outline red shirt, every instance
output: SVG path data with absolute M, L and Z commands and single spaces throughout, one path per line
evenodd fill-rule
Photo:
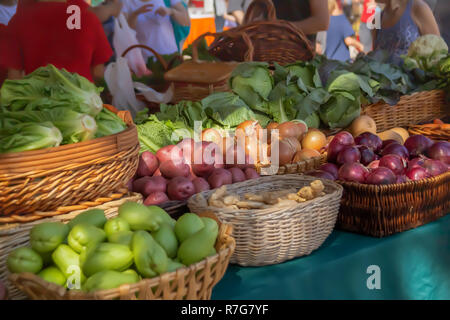
M 105 63 L 109 60 L 113 53 L 103 29 L 102 24 L 95 14 L 88 10 L 88 5 L 82 0 L 67 0 L 67 2 L 38 2 L 28 1 L 17 9 L 16 15 L 12 18 L 7 28 L 8 35 L 2 44 L 0 52 L 0 62 L 3 67 L 20 70 L 24 70 L 27 74 L 42 66 L 52 64 L 59 68 L 64 68 L 69 71 L 78 73 L 92 81 L 91 67 Z M 71 4 L 80 7 L 80 29 L 68 29 L 67 22 L 73 22 L 70 18 L 74 12 L 67 13 L 67 9 Z
M 364 0 L 363 7 L 363 11 L 361 17 L 361 22 L 366 23 L 368 22 L 369 17 L 373 15 L 375 12 L 375 1 L 373 0 Z M 372 3 L 372 5 L 370 6 L 368 5 Z

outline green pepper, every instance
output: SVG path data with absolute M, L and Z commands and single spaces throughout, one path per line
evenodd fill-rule
M 112 234 L 108 236 L 108 242 L 112 243 L 116 243 L 125 245 L 130 247 L 133 235 L 133 232 L 131 231 L 121 231 Z
M 58 268 L 54 266 L 50 266 L 42 270 L 38 275 L 40 277 L 46 281 L 54 283 L 58 285 L 63 286 L 66 284 L 66 279 L 64 275 Z
M 132 248 L 134 256 L 134 261 L 138 271 L 142 275 L 147 278 L 150 278 L 163 273 L 167 271 L 168 265 L 168 258 L 166 253 L 162 247 L 156 242 L 150 234 L 144 231 L 138 231 L 134 233 L 132 243 Z
M 140 281 L 138 274 L 133 274 L 121 272 L 110 270 L 104 270 L 96 273 L 87 279 L 83 287 L 84 290 L 88 292 L 99 290 L 106 290 L 116 288 L 124 284 L 130 284 L 135 283 Z
M 104 227 L 104 230 L 107 236 L 109 236 L 115 233 L 125 231 L 130 231 L 130 227 L 128 223 L 125 219 L 118 217 L 117 217 L 107 221 Z
M 104 231 L 92 225 L 82 223 L 74 226 L 70 232 L 68 236 L 68 243 L 77 253 L 81 253 L 83 249 L 89 245 L 93 245 L 93 244 L 102 242 L 106 240 L 106 235 Z
M 94 225 L 98 228 L 103 228 L 103 227 L 107 221 L 104 211 L 99 209 L 92 209 L 84 212 L 75 217 L 75 218 L 68 223 L 69 228 L 73 228 L 76 225 L 81 223 Z
M 87 247 L 87 248 L 83 254 L 82 263 L 82 270 L 87 276 L 91 276 L 96 273 L 102 271 L 107 270 L 124 271 L 132 265 L 133 261 L 133 254 L 128 246 L 114 243 L 99 243 L 99 244 Z
M 69 232 L 69 227 L 65 224 L 58 222 L 46 222 L 37 225 L 32 228 L 30 232 L 30 242 L 31 246 L 36 252 L 41 253 L 48 253 L 53 251 L 62 243 L 63 243 Z
M 141 204 L 134 202 L 126 202 L 120 206 L 118 211 L 119 213 L 119 217 L 127 221 L 132 231 L 142 230 L 146 230 L 152 232 L 158 230 L 162 221 L 162 219 L 157 210 L 152 210 Z
M 42 269 L 43 265 L 43 261 L 40 255 L 32 249 L 27 247 L 23 247 L 16 249 L 10 253 L 7 259 L 7 264 L 8 270 L 12 273 L 17 273 L 28 272 L 36 274 Z
M 80 284 L 85 281 L 85 276 L 81 269 L 80 260 L 80 256 L 69 246 L 65 244 L 60 244 L 57 248 L 53 253 L 52 256 L 53 261 L 55 264 L 67 279 L 69 283 L 69 288 L 78 288 Z

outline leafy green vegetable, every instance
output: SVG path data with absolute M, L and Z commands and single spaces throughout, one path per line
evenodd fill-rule
M 355 118 L 359 116 L 361 110 L 359 97 L 356 99 L 349 99 L 348 95 L 343 94 L 343 92 L 335 92 L 328 102 L 321 106 L 320 111 L 320 118 L 328 127 L 333 128 L 343 128 L 348 126 Z
M 158 150 L 163 147 L 174 143 L 172 136 L 173 130 L 167 126 L 165 122 L 159 120 L 155 115 L 151 115 L 146 122 L 137 126 L 138 136 L 140 143 L 141 148 L 139 152 L 149 151 L 154 153 Z
M 97 131 L 95 136 L 96 138 L 115 134 L 124 131 L 127 127 L 124 121 L 114 113 L 105 108 L 103 108 L 101 112 L 97 115 L 95 119 L 97 124 Z
M 21 152 L 59 146 L 62 140 L 62 134 L 51 122 L 44 122 L 42 123 L 20 123 L 10 127 L 0 129 L 0 153 Z
M 103 109 L 103 104 L 99 94 L 103 90 L 98 88 L 87 79 L 75 73 L 70 73 L 63 69 L 59 71 L 53 64 L 48 66 L 39 68 L 30 74 L 19 80 L 6 80 L 3 85 L 0 91 L 0 103 L 3 108 L 10 111 L 31 110 L 42 110 L 60 107 L 69 107 L 75 111 L 93 116 L 95 116 Z
M 230 128 L 235 127 L 244 121 L 247 120 L 255 119 L 256 117 L 253 111 L 246 105 L 244 101 L 239 98 L 239 96 L 229 92 L 217 92 L 203 99 L 202 102 L 203 108 L 207 116 L 224 127 Z
M 248 62 L 239 64 L 233 71 L 230 78 L 230 86 L 235 93 L 252 109 L 264 112 L 266 111 L 265 103 L 268 99 L 270 93 L 273 87 L 274 81 L 270 74 L 267 63 L 259 62 Z
M 405 64 L 407 69 L 419 68 L 423 70 L 429 71 L 434 67 L 439 64 L 440 60 L 446 57 L 448 53 L 448 47 L 446 43 L 442 37 L 435 35 L 431 34 L 427 34 L 419 37 L 410 45 L 407 56 L 403 58 L 405 58 Z

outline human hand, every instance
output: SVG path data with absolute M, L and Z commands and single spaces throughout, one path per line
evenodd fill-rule
M 172 8 L 164 7 L 166 6 L 160 6 L 155 12 L 155 14 L 159 15 L 163 17 L 167 16 L 171 16 L 173 11 Z
M 150 12 L 154 11 L 153 10 L 154 5 L 152 4 L 147 4 L 137 9 L 137 10 L 133 12 L 136 16 Z

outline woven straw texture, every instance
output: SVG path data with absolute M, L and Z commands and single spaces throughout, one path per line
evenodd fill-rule
M 301 173 L 305 173 L 309 171 L 317 169 L 326 161 L 326 155 L 320 155 L 322 156 L 312 158 L 307 160 L 300 161 L 296 163 L 283 165 L 278 168 L 279 169 L 273 168 L 273 169 L 266 165 L 264 166 L 257 166 L 257 171 L 262 175 L 275 175 L 273 174 L 279 175 L 290 174 Z
M 415 228 L 435 220 L 446 215 L 450 209 L 450 172 L 427 179 L 399 184 L 378 186 L 345 182 L 338 181 L 345 188 L 337 223 L 337 228 L 344 230 L 377 237 L 382 237 Z
M 275 207 L 270 209 L 252 210 L 232 210 L 220 208 L 209 207 L 196 196 L 191 197 L 188 201 L 188 205 L 191 211 L 200 213 L 206 211 L 213 211 L 222 222 L 232 225 L 234 231 L 233 235 L 236 240 L 236 249 L 230 263 L 236 263 L 243 266 L 260 266 L 276 264 L 298 257 L 306 255 L 319 248 L 332 231 L 336 221 L 343 187 L 331 181 L 323 180 L 326 195 L 307 202 L 288 207 Z M 228 192 L 241 194 L 248 193 L 255 193 L 272 190 L 281 190 L 291 188 L 300 188 L 307 185 L 317 178 L 301 175 L 285 175 L 281 176 L 269 176 L 227 186 Z M 207 200 L 213 191 L 206 191 L 201 193 Z
M 52 211 L 59 207 L 96 199 L 107 195 L 123 186 L 135 173 L 138 163 L 139 144 L 136 128 L 128 111 L 114 111 L 127 123 L 128 128 L 120 133 L 84 142 L 39 150 L 0 155 L 0 216 L 21 215 L 41 211 Z
M 435 140 L 439 140 L 450 141 L 450 129 L 448 129 L 440 127 L 429 127 L 421 125 L 416 125 L 414 126 L 410 126 L 408 130 L 411 135 L 422 135 L 426 136 L 431 139 Z
M 253 0 L 246 13 L 245 22 L 242 26 L 228 30 L 222 37 L 216 39 L 211 45 L 209 51 L 211 54 L 223 61 L 244 61 L 243 53 L 247 46 L 243 38 L 236 34 L 246 34 L 250 38 L 254 52 L 252 58 L 253 61 L 276 62 L 283 65 L 299 61 L 308 61 L 312 59 L 314 55 L 313 47 L 302 31 L 289 21 L 277 20 L 274 4 L 269 0 Z M 255 21 L 260 12 L 267 18 L 267 21 Z
M 29 233 L 32 227 L 43 222 L 62 222 L 66 223 L 73 219 L 74 217 L 88 209 L 97 208 L 105 211 L 105 215 L 109 218 L 117 214 L 117 208 L 126 201 L 143 202 L 142 195 L 135 193 L 131 194 L 127 194 L 119 199 L 110 201 L 99 205 L 87 206 L 86 203 L 78 206 L 72 206 L 75 208 L 70 212 L 55 216 L 51 216 L 42 220 L 23 223 L 18 223 L 0 224 L 0 280 L 8 284 L 9 295 L 11 299 L 23 299 L 27 297 L 24 294 L 10 283 L 6 282 L 9 272 L 6 266 L 6 261 L 8 256 L 14 249 L 28 245 L 29 241 Z M 92 204 L 96 204 L 95 200 Z
M 130 300 L 210 300 L 213 287 L 221 280 L 228 266 L 230 258 L 233 253 L 235 246 L 235 240 L 231 235 L 232 231 L 232 227 L 225 224 L 220 224 L 219 233 L 215 248 L 218 253 L 199 262 L 188 267 L 182 268 L 174 272 L 164 274 L 158 277 L 143 280 L 137 283 L 123 285 L 115 289 L 98 291 L 90 293 L 86 293 L 79 291 L 68 291 L 64 288 L 55 284 L 47 282 L 35 275 L 29 273 L 17 274 L 12 274 L 8 277 L 12 283 L 23 291 L 32 299 L 55 300 L 109 300 L 113 299 Z M 117 206 L 109 216 L 113 217 L 117 215 Z M 213 217 L 217 220 L 211 213 L 204 213 L 205 216 Z
M 445 96 L 445 91 L 441 90 L 434 90 L 415 93 L 411 95 L 402 96 L 396 106 L 392 106 L 381 102 L 363 107 L 362 113 L 373 118 L 376 124 L 378 133 L 397 127 L 408 127 L 408 126 L 426 122 L 438 118 L 440 118 L 450 113 L 449 105 L 446 101 Z

